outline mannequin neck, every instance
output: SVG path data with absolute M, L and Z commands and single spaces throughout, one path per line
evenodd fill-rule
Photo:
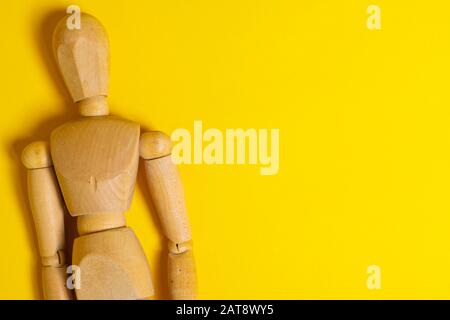
M 79 111 L 82 116 L 104 116 L 109 114 L 109 109 L 108 104 L 106 98 L 106 96 L 99 95 L 99 96 L 90 97 L 77 102 L 78 108 L 79 106 Z

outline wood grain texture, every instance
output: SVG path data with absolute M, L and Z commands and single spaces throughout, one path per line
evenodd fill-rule
M 99 213 L 79 216 L 77 219 L 77 224 L 78 234 L 82 235 L 90 233 L 98 232 L 116 228 L 123 227 L 126 225 L 126 221 L 124 213 L 107 212 L 103 213 Z
M 52 167 L 28 170 L 28 191 L 31 210 L 36 229 L 39 248 L 41 256 L 52 256 L 58 252 L 56 251 L 65 249 L 64 216 L 63 203 L 59 191 Z
M 66 282 L 68 274 L 66 272 L 66 266 L 57 267 L 53 266 L 42 266 L 43 294 L 45 300 L 69 300 L 73 299 L 73 295 L 71 290 L 67 289 Z
M 77 238 L 74 243 L 73 258 L 73 263 L 79 266 L 81 271 L 81 288 L 76 290 L 77 299 L 143 299 L 153 296 L 153 288 L 148 264 L 143 250 L 133 231 L 129 228 L 120 228 L 86 235 Z
M 196 271 L 193 253 L 189 250 L 179 254 L 169 253 L 168 260 L 168 272 L 169 288 L 172 299 L 179 300 L 192 300 L 197 298 L 197 286 Z
M 109 109 L 106 97 L 104 96 L 94 96 L 96 97 L 85 98 L 87 99 L 80 100 L 77 104 L 79 108 L 80 115 L 88 117 L 93 116 L 101 116 L 108 115 L 109 113 Z
M 167 237 L 169 250 L 168 259 L 168 274 L 170 295 L 174 299 L 196 299 L 197 291 L 197 285 L 195 263 L 192 251 L 191 231 L 185 205 L 184 193 L 178 169 L 171 159 L 170 152 L 171 144 L 170 139 L 167 135 L 157 132 L 151 132 L 142 134 L 140 145 L 140 156 L 145 159 L 144 162 L 148 185 L 153 204 L 160 220 L 164 235 Z
M 151 160 L 157 158 L 163 157 L 171 154 L 172 144 L 170 137 L 163 133 L 158 131 L 154 131 L 150 132 L 142 133 L 140 140 L 140 156 L 145 160 Z
M 81 20 L 80 29 L 75 29 L 69 30 L 66 25 L 67 16 L 60 21 L 55 30 L 53 36 L 53 49 L 57 64 L 62 74 L 63 78 L 72 97 L 75 102 L 88 98 L 96 96 L 108 96 L 109 67 L 109 47 L 107 35 L 105 30 L 101 23 L 94 17 L 85 13 L 81 13 Z
M 37 141 L 31 143 L 25 147 L 22 153 L 21 159 L 24 166 L 28 169 L 48 168 L 52 166 L 52 160 L 50 154 L 50 147 L 48 143 L 44 141 Z
M 135 185 L 139 156 L 139 140 L 140 128 L 138 124 L 112 116 L 84 118 L 64 124 L 53 131 L 51 135 L 51 151 L 55 169 L 64 198 L 69 211 L 72 216 L 102 212 L 126 212 L 130 205 Z
M 191 240 L 191 231 L 185 205 L 184 194 L 183 188 L 179 174 L 178 169 L 172 161 L 171 156 L 164 157 L 145 161 L 145 167 L 147 178 L 147 182 L 154 207 L 161 222 L 162 228 L 165 235 L 169 240 L 175 243 L 182 243 Z
M 47 142 L 34 142 L 25 148 L 22 155 L 23 164 L 28 168 L 28 191 L 30 206 L 35 226 L 42 266 L 42 280 L 44 299 L 71 299 L 71 294 L 65 285 L 66 274 L 65 273 L 65 260 L 64 255 L 65 243 L 64 220 L 64 205 L 60 193 L 57 182 L 51 163 L 52 163 Z

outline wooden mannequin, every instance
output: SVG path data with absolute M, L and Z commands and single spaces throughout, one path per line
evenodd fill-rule
M 185 207 L 183 190 L 177 169 L 171 160 L 171 142 L 168 136 L 160 132 L 150 132 L 140 135 L 140 125 L 109 114 L 106 98 L 108 93 L 109 48 L 106 32 L 98 20 L 87 14 L 81 14 L 81 28 L 70 30 L 66 27 L 66 17 L 59 23 L 54 33 L 53 48 L 57 63 L 72 97 L 79 108 L 81 117 L 58 127 L 51 133 L 50 144 L 41 141 L 32 143 L 23 150 L 22 160 L 28 171 L 29 198 L 36 228 L 40 254 L 42 259 L 42 280 L 45 299 L 73 299 L 72 291 L 66 287 L 66 273 L 64 229 L 64 211 L 66 206 L 70 214 L 77 217 L 78 237 L 74 242 L 72 263 L 80 268 L 80 288 L 75 290 L 76 299 L 142 299 L 151 297 L 154 293 L 147 261 L 142 248 L 132 229 L 127 227 L 124 214 L 129 208 L 135 185 L 139 156 L 143 158 L 150 194 L 169 244 L 168 271 L 170 293 L 173 299 L 196 299 L 196 279 L 190 229 Z

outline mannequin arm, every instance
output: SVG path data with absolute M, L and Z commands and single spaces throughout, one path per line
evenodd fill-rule
M 195 265 L 192 250 L 191 232 L 185 205 L 183 189 L 177 168 L 171 158 L 171 142 L 169 137 L 160 132 L 151 132 L 142 134 L 140 144 L 140 156 L 144 159 L 147 181 L 154 206 L 161 223 L 164 234 L 169 242 L 168 271 L 170 293 L 173 299 L 184 299 L 188 300 L 196 298 L 196 276 Z
M 58 186 L 53 169 L 48 143 L 44 142 L 34 142 L 27 146 L 22 153 L 22 162 L 28 170 L 28 190 L 31 209 L 36 229 L 39 249 L 42 265 L 42 280 L 44 299 L 49 300 L 64 300 L 71 299 L 72 295 L 66 286 L 66 265 L 64 253 L 65 246 L 64 223 L 64 208 Z

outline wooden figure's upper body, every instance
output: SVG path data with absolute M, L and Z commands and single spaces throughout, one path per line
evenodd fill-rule
M 139 146 L 140 126 L 135 123 L 112 116 L 97 116 L 84 118 L 64 124 L 53 131 L 51 135 L 50 146 L 54 168 L 68 209 L 72 216 L 76 216 L 94 213 L 117 212 L 125 212 L 129 208 L 135 184 L 139 157 Z
M 74 102 L 78 105 L 82 118 L 66 123 L 52 131 L 50 142 L 51 156 L 60 187 L 70 214 L 76 216 L 97 213 L 118 213 L 128 211 L 135 183 L 138 165 L 140 128 L 138 124 L 114 116 L 110 116 L 107 103 L 109 71 L 109 44 L 105 29 L 97 19 L 88 14 L 81 13 L 79 28 L 68 28 L 65 18 L 58 24 L 53 35 L 53 50 L 59 68 Z

